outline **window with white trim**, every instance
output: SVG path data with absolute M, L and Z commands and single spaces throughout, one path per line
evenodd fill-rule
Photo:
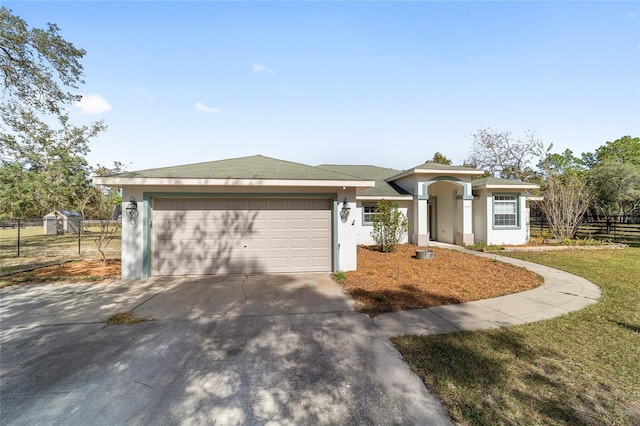
M 518 227 L 518 197 L 515 195 L 495 195 L 493 198 L 494 227 Z
M 372 225 L 373 223 L 374 217 L 377 210 L 377 204 L 375 203 L 363 203 L 362 208 L 363 215 L 363 219 L 362 220 L 364 225 Z

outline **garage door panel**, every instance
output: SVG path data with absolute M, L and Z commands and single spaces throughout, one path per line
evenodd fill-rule
M 255 218 L 247 223 L 248 232 L 249 231 L 251 231 L 256 232 L 261 230 L 268 229 L 268 219 L 266 218 Z
M 330 231 L 331 227 L 331 223 L 329 219 L 328 218 L 324 219 L 325 218 L 321 219 L 312 219 L 310 228 L 314 230 L 321 231 L 326 231 L 326 232 Z
M 256 200 L 249 200 L 247 204 L 247 209 L 250 210 L 264 210 L 268 208 L 268 200 L 258 199 L 254 199 Z
M 187 249 L 179 250 L 157 250 L 154 257 L 159 260 L 178 260 L 182 259 L 186 261 L 205 260 L 209 261 L 214 260 L 228 260 L 243 259 L 245 255 L 244 251 L 240 248 L 233 248 L 225 247 L 218 250 Z
M 154 203 L 154 211 L 156 212 L 166 210 L 176 211 L 179 207 L 178 204 L 179 200 L 173 199 L 156 199 Z
M 155 270 L 157 275 L 195 275 L 211 274 L 242 273 L 247 271 L 246 258 L 225 258 L 223 259 L 163 259 L 159 260 Z M 258 270 L 257 266 L 253 269 Z
M 268 247 L 268 242 L 266 238 L 253 238 L 249 240 L 245 240 L 244 244 L 244 248 L 245 248 L 249 251 L 256 250 L 263 251 L 267 249 Z
M 311 207 L 310 206 L 309 200 L 291 200 L 291 207 L 289 207 L 293 210 L 307 210 Z
M 219 221 L 229 220 L 231 217 L 228 212 L 216 210 L 195 210 L 189 211 L 181 210 L 176 212 L 167 210 L 167 211 L 154 212 L 155 222 L 169 220 L 179 223 L 190 221 L 197 221 L 209 219 L 212 220 L 221 220 Z
M 285 238 L 270 238 L 268 241 L 268 248 L 271 250 L 283 249 L 287 247 L 287 239 Z
M 331 200 L 241 199 L 156 199 L 154 203 L 152 226 L 153 232 L 153 252 L 152 267 L 154 275 L 206 274 L 311 271 L 330 271 L 332 254 L 331 235 Z
M 156 241 L 161 240 L 179 240 L 186 239 L 195 241 L 199 240 L 206 241 L 204 240 L 223 239 L 241 239 L 248 234 L 247 233 L 234 230 L 206 230 L 194 229 L 180 230 L 182 229 L 170 230 L 156 230 Z
M 307 256 L 291 256 L 290 259 L 290 266 L 291 268 L 295 268 L 297 269 L 302 268 L 306 269 L 309 265 L 309 257 Z
M 221 219 L 215 218 L 207 218 L 205 217 L 200 220 L 193 219 L 189 220 L 169 219 L 156 218 L 152 226 L 157 229 L 162 230 L 167 230 L 172 231 L 184 229 L 199 229 L 212 231 L 215 230 L 224 230 L 229 228 L 228 223 Z
M 306 238 L 291 238 L 290 243 L 290 247 L 292 250 L 299 249 L 308 249 L 310 245 L 308 239 Z
M 311 258 L 312 262 L 312 267 L 320 271 L 326 270 L 331 267 L 330 262 L 327 258 L 326 256 L 314 256 Z
M 287 219 L 283 218 L 271 218 L 269 219 L 268 220 L 268 229 L 274 231 L 287 231 L 288 227 Z
M 290 230 L 293 231 L 301 231 L 299 230 L 305 231 L 309 229 L 310 227 L 309 220 L 305 219 L 293 219 L 291 220 L 290 221 Z
M 287 210 L 291 209 L 290 204 L 290 200 L 269 200 L 265 209 L 274 210 Z
M 217 239 L 209 239 L 205 240 L 195 239 L 182 239 L 180 240 L 157 240 L 154 245 L 154 250 L 158 252 L 165 252 L 169 251 L 173 252 L 180 251 L 197 251 L 203 253 L 212 253 L 207 255 L 208 257 L 217 256 L 234 249 L 241 250 L 243 249 L 243 240 L 226 240 L 222 241 Z M 175 256 L 180 257 L 181 253 L 176 253 Z
M 315 238 L 311 238 L 311 248 L 316 249 L 330 249 L 330 239 L 325 237 L 317 237 Z

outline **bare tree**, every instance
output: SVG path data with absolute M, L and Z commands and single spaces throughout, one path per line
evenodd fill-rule
M 542 208 L 548 221 L 553 236 L 558 239 L 573 238 L 584 215 L 590 204 L 591 196 L 584 178 L 577 174 L 570 173 L 563 175 L 550 175 L 543 190 L 544 201 L 542 203 Z
M 523 139 L 514 139 L 509 131 L 500 132 L 489 128 L 478 130 L 473 136 L 474 140 L 471 153 L 465 164 L 474 165 L 479 168 L 504 178 L 517 179 L 525 181 L 536 175 L 531 166 L 531 162 L 534 157 L 544 156 L 545 151 L 543 143 L 539 140 L 534 132 L 527 131 Z M 548 147 L 547 152 L 552 148 Z
M 114 205 L 120 202 L 120 195 L 115 189 L 100 187 L 96 187 L 93 193 L 96 218 L 97 218 L 99 229 L 98 233 L 94 235 L 93 240 L 100 255 L 100 259 L 103 265 L 106 266 L 106 249 L 115 236 L 115 232 L 118 226 L 112 222 L 112 216 Z

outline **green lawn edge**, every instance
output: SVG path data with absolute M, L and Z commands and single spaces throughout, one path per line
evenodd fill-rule
M 607 250 L 503 253 L 503 255 L 546 265 L 584 277 L 600 287 L 603 295 L 597 304 L 555 319 L 490 331 L 457 333 L 437 336 L 403 336 L 391 339 L 405 360 L 433 393 L 442 401 L 451 417 L 461 424 L 481 425 L 514 424 L 582 425 L 621 424 L 640 424 L 640 279 L 640 248 L 629 248 L 622 250 Z

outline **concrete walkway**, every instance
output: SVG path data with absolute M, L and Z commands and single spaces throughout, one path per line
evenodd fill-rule
M 488 253 L 483 253 L 465 249 L 459 246 L 440 243 L 430 243 L 436 247 L 452 249 L 524 267 L 542 276 L 545 284 L 537 288 L 527 291 L 495 298 L 459 304 L 377 315 L 374 320 L 377 324 L 389 337 L 408 334 L 417 335 L 429 335 L 469 330 L 480 330 L 528 323 L 553 318 L 580 309 L 597 302 L 601 295 L 600 289 L 588 280 L 563 271 L 529 262 Z

